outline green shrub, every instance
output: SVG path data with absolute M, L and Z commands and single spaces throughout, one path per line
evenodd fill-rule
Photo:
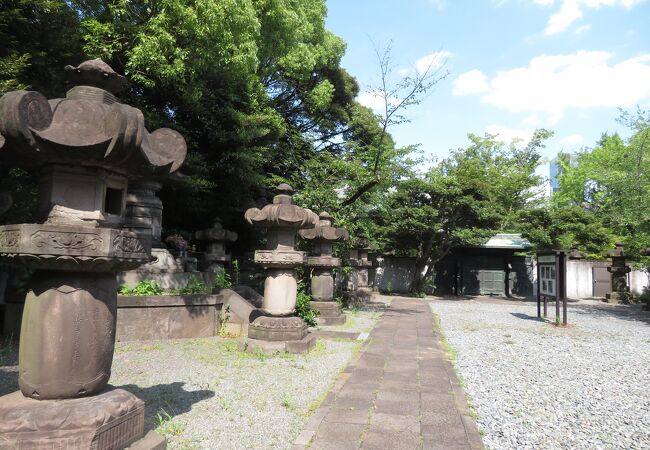
M 313 308 L 311 304 L 311 296 L 303 291 L 302 289 L 299 289 L 297 294 L 296 311 L 296 315 L 300 317 L 310 326 L 316 326 L 316 318 L 320 312 Z
M 201 280 L 197 276 L 192 276 L 185 287 L 175 290 L 173 294 L 180 295 L 187 295 L 206 294 L 210 294 L 212 291 L 212 286 L 208 286 Z
M 214 276 L 213 281 L 213 287 L 219 289 L 227 289 L 231 288 L 233 284 L 231 280 L 231 276 L 226 271 L 222 269 L 217 271 Z
M 164 292 L 163 288 L 155 281 L 151 280 L 142 280 L 136 284 L 133 288 L 131 288 L 125 285 L 119 287 L 118 294 L 122 295 L 131 296 L 151 296 L 162 295 Z

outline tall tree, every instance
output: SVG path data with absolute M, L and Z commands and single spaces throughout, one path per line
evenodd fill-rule
M 619 121 L 629 127 L 632 132 L 630 139 L 624 140 L 617 134 L 609 135 L 604 133 L 596 147 L 582 151 L 563 167 L 559 189 L 553 199 L 558 206 L 578 206 L 591 213 L 607 228 L 611 230 L 615 237 L 624 241 L 629 251 L 636 256 L 650 244 L 650 114 L 640 110 L 633 114 L 622 112 Z
M 471 144 L 466 148 L 455 151 L 422 176 L 414 174 L 398 184 L 395 192 L 391 194 L 379 218 L 382 229 L 385 249 L 403 255 L 416 256 L 416 277 L 412 286 L 413 292 L 421 292 L 427 280 L 432 276 L 434 265 L 457 246 L 482 244 L 496 231 L 515 231 L 519 225 L 518 218 L 521 210 L 534 207 L 539 201 L 538 188 L 541 184 L 541 178 L 534 174 L 540 160 L 539 149 L 551 134 L 545 130 L 538 130 L 528 144 L 522 148 L 497 142 L 492 136 L 479 137 L 469 134 Z

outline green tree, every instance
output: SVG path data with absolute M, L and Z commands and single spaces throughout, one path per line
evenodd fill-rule
M 390 195 L 378 219 L 383 233 L 383 245 L 385 249 L 398 254 L 416 257 L 416 276 L 412 288 L 413 292 L 421 292 L 427 280 L 432 276 L 434 265 L 457 246 L 478 245 L 484 242 L 497 231 L 515 231 L 518 227 L 521 210 L 534 207 L 538 204 L 540 179 L 534 172 L 540 161 L 539 149 L 551 134 L 544 130 L 538 130 L 530 142 L 522 148 L 495 141 L 494 136 L 479 137 L 469 134 L 470 144 L 467 148 L 456 150 L 421 177 L 415 174 L 399 183 L 394 193 Z
M 632 132 L 630 139 L 624 140 L 617 134 L 610 135 L 604 134 L 594 149 L 586 149 L 576 155 L 571 162 L 564 165 L 558 192 L 554 195 L 554 202 L 560 206 L 578 206 L 591 213 L 603 226 L 611 231 L 615 238 L 623 240 L 631 254 L 638 256 L 642 249 L 650 245 L 650 114 L 640 110 L 633 114 L 622 112 L 619 121 L 629 127 Z

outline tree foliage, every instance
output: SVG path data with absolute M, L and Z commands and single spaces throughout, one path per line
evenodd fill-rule
M 564 163 L 558 191 L 554 197 L 554 203 L 560 208 L 580 207 L 583 211 L 583 215 L 591 214 L 596 222 L 611 232 L 614 239 L 624 241 L 629 252 L 637 257 L 643 248 L 650 246 L 650 115 L 643 111 L 637 111 L 636 115 L 622 112 L 619 121 L 629 127 L 632 132 L 630 139 L 624 140 L 617 134 L 610 135 L 604 134 L 594 149 L 585 149 Z M 591 243 L 596 243 L 600 240 L 596 238 Z
M 416 257 L 416 279 L 412 289 L 417 292 L 421 291 L 425 282 L 433 273 L 433 266 L 456 246 L 479 245 L 484 242 L 497 231 L 511 231 L 517 228 L 522 210 L 534 207 L 539 201 L 540 177 L 534 174 L 540 160 L 539 149 L 551 134 L 545 130 L 538 130 L 531 141 L 522 148 L 514 144 L 506 145 L 488 135 L 481 137 L 469 134 L 470 146 L 457 150 L 422 175 L 415 174 L 397 184 L 396 190 L 389 196 L 380 216 L 382 238 L 386 248 L 398 254 Z

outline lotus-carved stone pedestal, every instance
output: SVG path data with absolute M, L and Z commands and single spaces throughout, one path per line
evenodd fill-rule
M 267 269 L 262 306 L 258 312 L 259 316 L 253 320 L 248 329 L 247 348 L 273 352 L 277 351 L 304 352 L 313 346 L 314 342 L 308 334 L 307 326 L 301 318 L 294 316 L 297 292 L 297 279 L 295 268 L 306 263 L 306 253 L 294 249 L 296 232 L 301 229 L 314 228 L 319 217 L 310 210 L 293 204 L 293 189 L 288 184 L 282 184 L 277 187 L 277 193 L 272 202 L 261 209 L 253 208 L 246 211 L 245 218 L 249 223 L 265 228 L 267 232 L 267 249 L 255 251 L 254 262 Z
M 48 100 L 37 92 L 17 91 L 7 93 L 0 100 L 0 158 L 7 164 L 23 168 L 37 175 L 39 182 L 38 214 L 37 223 L 0 226 L 0 258 L 5 262 L 25 265 L 35 270 L 26 298 L 19 347 L 19 391 L 0 398 L 0 449 L 122 449 L 138 441 L 141 448 L 165 448 L 165 439 L 153 435 L 143 442 L 144 404 L 136 396 L 123 390 L 108 387 L 115 343 L 117 272 L 137 268 L 151 259 L 151 231 L 126 231 L 126 194 L 131 180 L 168 174 L 178 169 L 186 156 L 185 140 L 173 130 L 165 129 L 147 132 L 141 111 L 119 102 L 115 95 L 124 85 L 124 79 L 99 59 L 66 69 L 75 84 L 63 99 Z M 138 229 L 139 223 L 136 219 L 129 224 Z
M 308 257 L 308 266 L 312 268 L 311 283 L 312 306 L 320 312 L 316 322 L 323 325 L 339 325 L 345 323 L 346 317 L 342 312 L 339 304 L 334 301 L 334 277 L 333 270 L 341 265 L 340 259 L 333 256 L 332 246 L 334 242 L 343 240 L 350 237 L 346 229 L 332 227 L 333 219 L 328 213 L 322 212 L 319 216 L 319 221 L 315 228 L 300 231 L 299 235 L 303 238 L 312 242 L 312 249 L 313 255 Z

